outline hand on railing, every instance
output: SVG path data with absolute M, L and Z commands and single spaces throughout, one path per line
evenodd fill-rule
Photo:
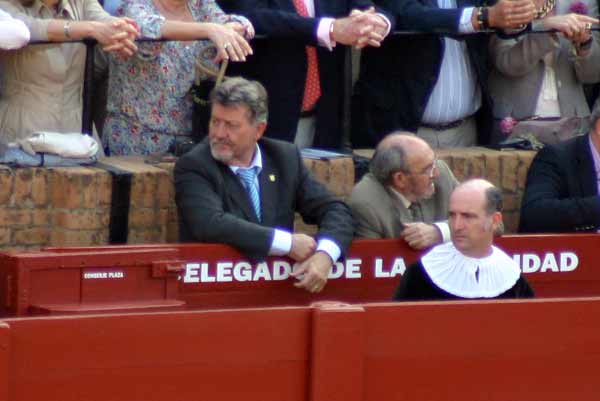
M 242 35 L 245 39 L 249 40 L 253 39 L 255 35 L 255 31 L 253 26 L 249 23 L 248 25 L 245 25 L 240 22 L 236 21 L 232 21 L 225 24 L 235 30 L 238 34 Z
M 215 61 L 220 62 L 221 60 L 230 59 L 234 61 L 246 61 L 246 56 L 252 54 L 252 49 L 245 38 L 241 34 L 237 32 L 238 27 L 233 27 L 231 23 L 225 25 L 213 23 L 207 23 L 208 33 L 208 38 L 214 43 L 217 48 L 217 55 Z
M 135 41 L 139 35 L 139 30 L 135 21 L 129 18 L 125 17 L 109 21 L 91 21 L 92 29 L 91 36 L 99 42 L 102 46 L 104 51 L 111 52 L 116 52 L 125 57 L 131 56 L 138 50 Z
M 527 25 L 534 19 L 536 12 L 536 8 L 534 2 L 530 0 L 500 0 L 493 6 L 489 7 L 489 25 L 491 28 L 510 29 L 521 28 Z
M 291 249 L 288 255 L 292 259 L 297 262 L 302 262 L 312 255 L 313 255 L 316 249 L 317 244 L 313 237 L 300 233 L 293 233 L 292 236 L 292 244 Z
M 346 45 L 351 45 L 360 48 L 367 46 L 379 47 L 381 42 L 384 38 L 388 28 L 387 23 L 372 7 L 365 11 L 353 10 L 348 17 L 339 18 L 334 21 L 332 30 L 330 34 L 332 41 Z
M 592 24 L 598 24 L 599 20 L 590 16 L 571 13 L 569 14 L 552 16 L 545 18 L 540 21 L 545 29 L 554 29 L 562 33 L 566 38 L 570 40 L 576 45 L 588 42 L 591 38 L 591 32 Z

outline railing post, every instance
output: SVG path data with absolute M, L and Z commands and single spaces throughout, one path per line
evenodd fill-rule
M 10 326 L 4 322 L 0 322 L 0 400 L 10 401 L 9 398 L 9 381 L 10 369 L 9 364 L 10 358 Z
M 363 388 L 364 374 L 363 370 L 365 343 L 366 339 L 365 312 L 362 307 L 339 303 L 324 302 L 314 304 L 312 331 L 312 342 L 310 380 L 310 401 L 361 401 L 363 397 Z
M 93 135 L 93 119 L 92 106 L 94 74 L 94 55 L 96 40 L 86 40 L 83 41 L 86 47 L 86 55 L 82 101 L 82 124 L 81 133 L 88 135 Z

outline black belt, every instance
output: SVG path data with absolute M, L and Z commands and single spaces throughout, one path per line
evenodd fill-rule
M 300 113 L 300 118 L 305 118 L 314 116 L 316 113 L 316 108 L 314 108 L 310 110 L 302 111 Z
M 431 124 L 423 122 L 420 123 L 421 127 L 423 127 L 431 129 L 438 131 L 442 131 L 451 129 L 459 127 L 462 124 L 470 118 L 470 116 L 463 119 L 461 119 L 447 123 L 439 124 Z

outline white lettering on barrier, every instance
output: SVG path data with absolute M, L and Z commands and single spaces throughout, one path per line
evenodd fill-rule
M 123 271 L 103 271 L 99 272 L 85 272 L 83 275 L 83 279 L 120 279 L 125 277 L 125 276 Z
M 383 269 L 383 258 L 376 258 L 375 261 L 375 274 L 374 274 L 376 278 L 390 278 L 395 277 L 399 275 L 403 275 L 406 269 L 406 266 L 403 258 L 395 258 L 392 267 L 388 272 Z
M 208 262 L 196 263 L 187 263 L 183 283 L 199 283 L 265 281 L 280 281 L 288 279 L 291 273 L 297 265 L 283 260 L 276 260 L 271 263 L 267 262 L 261 262 L 254 265 L 246 261 L 235 262 L 229 261 L 220 261 L 211 266 Z M 532 273 L 571 272 L 579 267 L 579 257 L 574 252 L 562 252 L 557 254 L 548 252 L 542 255 L 532 253 L 514 254 L 513 258 L 524 274 Z M 354 258 L 334 263 L 329 274 L 329 279 L 359 279 L 363 276 L 361 270 L 363 262 L 361 258 Z M 405 261 L 401 256 L 388 260 L 385 264 L 383 258 L 374 258 L 373 273 L 375 278 L 392 278 L 403 275 L 406 269 Z M 123 272 L 90 272 L 84 274 L 84 279 L 111 278 L 124 278 Z
M 574 252 L 561 252 L 558 256 L 558 264 L 556 254 L 552 253 L 544 253 L 543 258 L 535 254 L 531 253 L 517 254 L 513 254 L 513 260 L 520 266 L 522 273 L 549 272 L 570 272 L 576 269 L 579 264 L 579 258 Z

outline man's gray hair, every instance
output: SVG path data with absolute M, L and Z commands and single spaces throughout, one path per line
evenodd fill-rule
M 502 193 L 496 186 L 491 186 L 485 190 L 485 210 L 488 215 L 491 215 L 496 212 L 501 212 L 503 208 L 503 204 Z
M 262 84 L 257 81 L 252 81 L 239 77 L 235 77 L 226 80 L 218 86 L 213 89 L 210 94 L 210 100 L 212 104 L 216 103 L 226 107 L 237 106 L 246 106 L 250 113 L 250 122 L 266 123 L 268 118 L 268 98 L 266 90 Z
M 408 172 L 409 168 L 407 161 L 407 155 L 403 146 L 397 143 L 393 143 L 386 146 L 378 146 L 369 164 L 369 170 L 375 177 L 378 181 L 384 185 L 390 185 L 393 178 L 393 174 L 399 171 Z

